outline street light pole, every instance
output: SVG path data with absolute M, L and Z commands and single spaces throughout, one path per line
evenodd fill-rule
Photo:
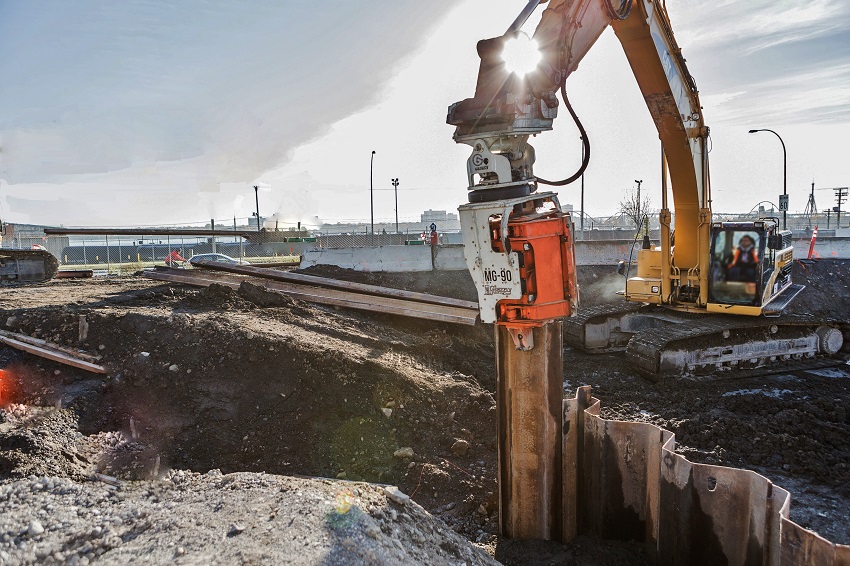
M 395 206 L 396 234 L 400 233 L 399 232 L 398 211 L 398 207 L 397 188 L 399 184 L 399 178 L 394 178 L 390 181 L 394 187 L 395 197 Z
M 260 232 L 260 217 L 258 199 L 258 185 L 254 185 L 255 193 L 256 212 L 257 228 L 257 232 Z
M 374 210 L 373 187 L 373 168 L 374 156 L 376 152 L 374 149 L 371 153 L 370 166 L 370 203 L 371 225 L 371 234 L 374 235 Z
M 641 228 L 642 230 L 643 224 L 641 198 L 641 190 L 642 180 L 635 180 L 635 183 L 637 183 L 637 195 L 636 208 L 639 227 L 639 232 Z
M 767 132 L 773 133 L 781 142 L 783 150 L 783 194 L 785 202 L 785 208 L 783 211 L 783 230 L 787 229 L 787 156 L 786 147 L 780 135 L 774 131 L 769 129 L 751 129 L 748 133 Z
M 580 224 L 580 228 L 582 236 L 582 240 L 586 239 L 585 238 L 584 225 L 584 191 L 585 187 L 584 182 L 584 171 L 582 171 L 581 178 L 581 205 Z M 582 163 L 584 163 L 585 155 L 584 137 L 580 135 L 580 139 L 582 143 Z

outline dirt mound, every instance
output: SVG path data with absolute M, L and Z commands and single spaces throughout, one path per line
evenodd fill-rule
M 473 547 L 413 502 L 396 503 L 378 486 L 245 473 L 223 475 L 218 469 L 202 474 L 180 471 L 170 472 L 159 481 L 110 484 L 98 483 L 81 484 L 66 478 L 25 479 L 0 483 L 0 563 L 87 563 L 96 559 L 99 564 L 125 564 L 141 559 L 150 564 L 165 564 L 179 561 L 200 564 L 424 564 L 496 564 L 486 553 Z
M 789 310 L 796 313 L 827 317 L 832 319 L 846 322 L 850 320 L 850 260 L 822 259 L 813 262 L 795 261 L 792 273 L 792 279 L 795 283 L 807 286 L 790 306 Z
M 135 481 L 172 476 L 178 468 L 197 472 L 297 474 L 395 484 L 446 525 L 508 563 L 547 563 L 559 556 L 569 563 L 591 556 L 594 563 L 629 563 L 629 547 L 613 546 L 601 558 L 593 541 L 524 549 L 496 538 L 495 375 L 492 329 L 488 326 L 466 327 L 319 306 L 273 297 L 258 289 L 218 287 L 201 291 L 134 280 L 92 280 L 11 291 L 0 300 L 0 327 L 98 352 L 111 371 L 103 382 L 81 372 L 16 353 L 2 362 L 12 373 L 15 390 L 2 392 L 4 405 L 26 403 L 30 408 L 7 409 L 5 425 L 0 423 L 0 486 L 31 482 L 29 475 L 85 479 L 95 472 Z M 654 422 L 675 432 L 682 450 L 691 460 L 755 469 L 793 492 L 792 519 L 838 542 L 850 542 L 844 518 L 850 513 L 850 422 L 845 407 L 850 397 L 850 373 L 789 372 L 785 375 L 718 382 L 647 383 L 628 368 L 619 355 L 592 356 L 569 350 L 565 351 L 565 388 L 592 385 L 607 417 Z M 808 283 L 799 308 L 830 314 L 845 306 L 850 262 L 820 263 L 794 276 Z M 467 272 L 381 275 L 332 270 L 341 278 L 475 300 L 474 288 Z M 579 269 L 583 304 L 618 300 L 609 293 L 623 282 L 608 266 Z M 79 345 L 80 315 L 90 327 L 85 341 Z M 835 292 L 826 302 L 819 293 L 829 285 Z M 156 534 L 172 548 L 171 534 Z M 191 489 L 207 490 L 203 478 Z M 329 275 L 327 270 L 310 269 L 312 274 Z
M 258 308 L 257 304 L 268 304 L 268 294 L 245 286 L 237 292 L 221 285 L 200 292 L 157 286 L 127 297 L 55 309 L 17 309 L 1 314 L 0 322 L 12 320 L 15 330 L 68 345 L 78 345 L 80 315 L 85 316 L 89 331 L 84 346 L 103 355 L 111 371 L 107 379 L 88 391 L 80 384 L 87 378 L 50 362 L 36 361 L 45 395 L 39 397 L 35 380 L 19 372 L 13 402 L 43 402 L 54 407 L 54 418 L 65 424 L 46 436 L 90 439 L 112 433 L 117 445 L 77 447 L 86 464 L 72 470 L 45 464 L 46 454 L 54 452 L 50 440 L 37 450 L 16 445 L 15 433 L 0 437 L 8 463 L 3 470 L 7 476 L 52 475 L 84 479 L 94 471 L 126 479 L 149 479 L 170 469 L 300 474 L 397 484 L 430 509 L 452 504 L 441 511 L 444 521 L 473 539 L 493 529 L 495 431 L 492 420 L 493 396 L 481 383 L 493 385 L 492 339 L 487 329 L 441 325 L 314 306 L 284 298 L 278 307 Z M 460 441 L 468 447 L 463 453 L 451 450 Z M 32 426 L 25 435 L 42 434 Z
M 382 286 L 472 301 L 479 300 L 470 274 L 467 270 L 393 273 L 376 273 L 355 271 L 334 266 L 322 265 L 317 265 L 298 271 L 304 274 Z

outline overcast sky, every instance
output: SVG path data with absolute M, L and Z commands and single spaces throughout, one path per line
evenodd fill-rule
M 370 158 L 374 149 L 375 219 L 394 218 L 391 178 L 399 177 L 399 216 L 415 220 L 424 208 L 453 210 L 466 200 L 465 162 L 470 150 L 453 142 L 445 118 L 447 105 L 472 95 L 477 71 L 476 41 L 501 34 L 522 7 L 525 0 L 401 0 L 301 2 L 148 1 L 0 1 L 0 217 L 6 221 L 89 226 L 184 223 L 249 216 L 254 204 L 253 183 L 264 182 L 271 190 L 260 193 L 261 214 L 278 213 L 282 221 L 368 219 Z M 747 134 L 750 128 L 771 128 L 781 134 L 788 149 L 788 187 L 792 210 L 804 210 L 811 181 L 819 188 L 850 185 L 847 150 L 850 131 L 850 4 L 844 0 L 666 0 L 674 31 L 698 86 L 712 138 L 711 169 L 715 211 L 747 211 L 762 200 L 776 201 L 782 189 L 782 147 L 771 133 Z M 571 77 L 567 88 L 593 143 L 593 159 L 586 175 L 586 211 L 595 217 L 611 213 L 637 178 L 659 204 L 659 151 L 657 135 L 616 37 L 608 30 Z M 537 172 L 547 178 L 570 175 L 580 160 L 580 144 L 572 122 L 564 111 L 552 131 L 536 138 Z M 561 201 L 578 205 L 578 185 L 560 188 Z M 830 192 L 817 192 L 819 209 L 832 205 Z

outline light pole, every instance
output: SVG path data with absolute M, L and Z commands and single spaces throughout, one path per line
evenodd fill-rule
M 781 142 L 783 150 L 783 193 L 784 207 L 782 211 L 783 213 L 783 231 L 787 228 L 787 190 L 787 156 L 786 147 L 780 135 L 774 131 L 769 129 L 751 129 L 748 133 L 767 132 L 773 133 Z
M 585 187 L 584 182 L 584 171 L 582 171 L 581 180 L 581 207 L 580 224 L 580 228 L 583 240 L 585 239 L 584 224 L 584 191 Z M 582 143 L 582 164 L 584 163 L 585 155 L 584 137 L 580 135 L 580 139 Z
M 260 232 L 260 217 L 258 199 L 258 193 L 259 187 L 260 186 L 256 185 L 254 186 L 255 192 L 256 213 L 257 227 L 257 232 Z
M 398 178 L 394 178 L 390 181 L 394 187 L 395 197 L 395 204 L 396 230 L 396 234 L 400 233 L 399 232 L 398 211 L 398 206 L 397 189 L 399 182 Z
M 371 152 L 370 167 L 370 203 L 371 225 L 371 234 L 374 235 L 374 210 L 373 187 L 373 168 L 374 156 L 376 152 L 374 150 Z
M 639 225 L 639 230 L 643 224 L 643 220 L 641 215 L 642 211 L 641 196 L 641 190 L 642 180 L 636 180 L 633 182 L 637 183 L 637 195 L 636 208 L 638 221 Z

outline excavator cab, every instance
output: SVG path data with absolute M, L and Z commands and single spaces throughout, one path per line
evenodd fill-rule
M 754 222 L 725 222 L 712 224 L 709 287 L 709 310 L 718 310 L 721 305 L 726 312 L 739 312 L 743 314 L 753 314 L 752 309 L 761 310 L 791 288 L 791 271 L 793 255 L 790 231 L 780 231 L 775 220 L 767 219 Z M 781 300 L 766 311 L 773 311 L 780 306 Z

